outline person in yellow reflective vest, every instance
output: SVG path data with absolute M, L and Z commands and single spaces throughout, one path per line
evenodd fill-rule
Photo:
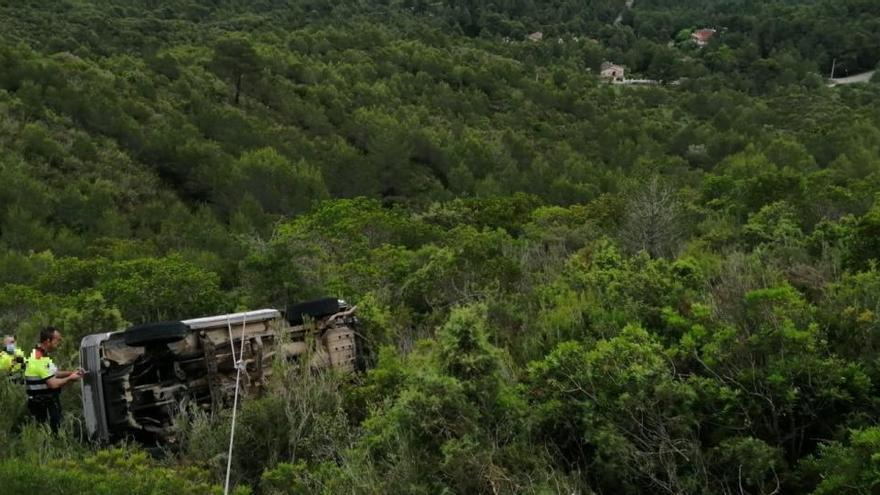
M 59 371 L 49 354 L 60 346 L 62 336 L 58 329 L 50 326 L 40 332 L 40 343 L 36 346 L 27 360 L 24 374 L 26 391 L 28 398 L 27 406 L 30 413 L 39 422 L 44 423 L 48 422 L 53 432 L 57 432 L 61 422 L 62 414 L 60 399 L 60 394 L 62 387 L 81 378 L 83 371 L 79 369 L 75 371 Z
M 0 373 L 15 378 L 20 378 L 25 365 L 25 357 L 23 352 L 16 347 L 15 337 L 7 334 L 4 338 L 4 346 L 0 353 Z

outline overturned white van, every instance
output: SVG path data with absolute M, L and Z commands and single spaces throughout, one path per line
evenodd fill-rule
M 293 361 L 314 371 L 330 369 L 352 372 L 362 367 L 355 309 L 341 300 L 328 298 L 290 306 L 285 313 L 275 309 L 267 309 L 135 326 L 121 331 L 89 335 L 82 340 L 80 350 L 81 366 L 87 371 L 82 381 L 82 399 L 87 430 L 94 440 L 111 440 L 131 437 L 151 444 L 174 441 L 175 420 L 181 413 L 193 407 L 210 412 L 232 404 L 236 380 L 236 359 L 242 368 L 241 393 L 258 396 L 272 373 L 272 361 L 277 358 Z

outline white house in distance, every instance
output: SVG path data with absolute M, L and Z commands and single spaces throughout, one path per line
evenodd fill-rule
M 534 42 L 539 42 L 543 40 L 543 33 L 539 31 L 540 32 L 535 32 L 527 36 L 528 39 Z
M 611 82 L 622 81 L 625 79 L 625 70 L 624 66 L 618 65 L 608 61 L 601 63 L 600 72 L 600 77 Z

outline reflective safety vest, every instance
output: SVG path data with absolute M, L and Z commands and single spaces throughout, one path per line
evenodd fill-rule
M 14 374 L 21 373 L 24 367 L 24 353 L 19 349 L 15 349 L 14 354 L 7 351 L 4 348 L 0 353 L 0 373 Z
M 32 352 L 26 363 L 24 375 L 26 392 L 29 398 L 34 398 L 44 396 L 52 396 L 60 393 L 60 389 L 50 389 L 47 383 L 49 379 L 54 377 L 57 371 L 57 367 L 52 360 L 44 350 L 38 346 Z

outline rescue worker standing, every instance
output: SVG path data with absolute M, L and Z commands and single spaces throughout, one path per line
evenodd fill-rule
M 70 382 L 78 380 L 83 374 L 82 370 L 70 371 L 59 371 L 49 354 L 57 349 L 61 342 L 61 333 L 57 328 L 49 326 L 40 332 L 40 342 L 35 348 L 27 360 L 24 373 L 26 390 L 28 398 L 27 406 L 30 413 L 39 422 L 44 423 L 48 422 L 53 432 L 57 433 L 62 417 L 60 398 L 61 389 Z
M 14 379 L 20 379 L 25 365 L 25 357 L 23 352 L 16 347 L 15 337 L 7 334 L 4 338 L 4 346 L 0 353 L 0 374 L 5 374 Z

